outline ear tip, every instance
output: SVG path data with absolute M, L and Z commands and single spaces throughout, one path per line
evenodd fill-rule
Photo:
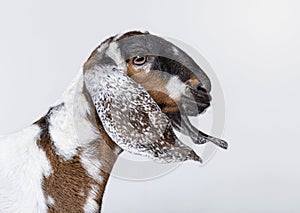
M 203 159 L 194 151 L 192 150 L 189 155 L 188 158 L 188 160 L 191 160 L 195 161 L 200 162 L 201 165 L 203 163 Z

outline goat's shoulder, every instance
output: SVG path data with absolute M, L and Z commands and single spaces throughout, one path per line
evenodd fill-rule
M 0 210 L 4 210 L 8 212 L 17 212 L 25 208 L 29 208 L 28 212 L 42 212 L 46 209 L 42 188 L 42 180 L 43 176 L 49 174 L 51 170 L 51 167 L 44 152 L 39 148 L 36 142 L 40 134 L 40 127 L 33 125 L 15 133 L 0 137 L 0 169 L 1 167 L 0 176 Z

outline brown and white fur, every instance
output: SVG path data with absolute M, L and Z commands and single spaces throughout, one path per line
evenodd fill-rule
M 31 126 L 15 134 L 2 137 L 0 141 L 0 206 L 1 212 L 98 212 L 101 207 L 101 203 L 105 187 L 109 177 L 109 174 L 121 150 L 108 136 L 99 122 L 95 109 L 89 99 L 88 94 L 84 91 L 82 71 L 80 73 L 58 103 L 58 105 L 50 109 L 46 116 L 42 118 Z
M 32 125 L 14 134 L 0 137 L 0 212 L 82 212 L 100 212 L 105 187 L 114 164 L 123 150 L 111 139 L 104 129 L 98 116 L 94 105 L 86 88 L 84 78 L 84 71 L 94 63 L 96 56 L 94 52 L 84 66 L 60 100 L 50 109 L 46 115 Z M 178 111 L 176 99 L 180 100 L 180 93 L 171 94 L 170 84 L 178 83 L 183 84 L 176 78 L 165 80 L 159 79 L 159 76 L 152 76 L 163 93 L 157 93 L 153 90 L 151 95 L 158 104 L 163 104 L 163 111 L 167 113 Z M 129 76 L 137 71 L 128 60 L 127 67 Z M 199 84 L 199 79 L 192 75 L 188 80 L 191 84 Z M 145 87 L 154 85 L 145 83 Z M 131 36 L 130 32 L 125 37 Z

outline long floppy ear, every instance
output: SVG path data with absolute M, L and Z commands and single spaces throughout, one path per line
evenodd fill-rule
M 123 70 L 119 70 L 111 66 L 99 67 L 85 71 L 85 83 L 104 128 L 107 133 L 115 143 L 123 149 L 129 152 L 163 162 L 172 162 L 189 160 L 193 160 L 202 162 L 201 158 L 189 147 L 183 144 L 176 136 L 173 131 L 170 120 L 161 110 L 144 88 L 125 75 Z

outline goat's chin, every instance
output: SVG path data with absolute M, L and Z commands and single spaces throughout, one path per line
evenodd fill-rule
M 198 114 L 196 115 L 202 114 L 206 112 L 210 105 L 209 105 L 205 107 L 204 107 L 200 105 L 198 105 Z

